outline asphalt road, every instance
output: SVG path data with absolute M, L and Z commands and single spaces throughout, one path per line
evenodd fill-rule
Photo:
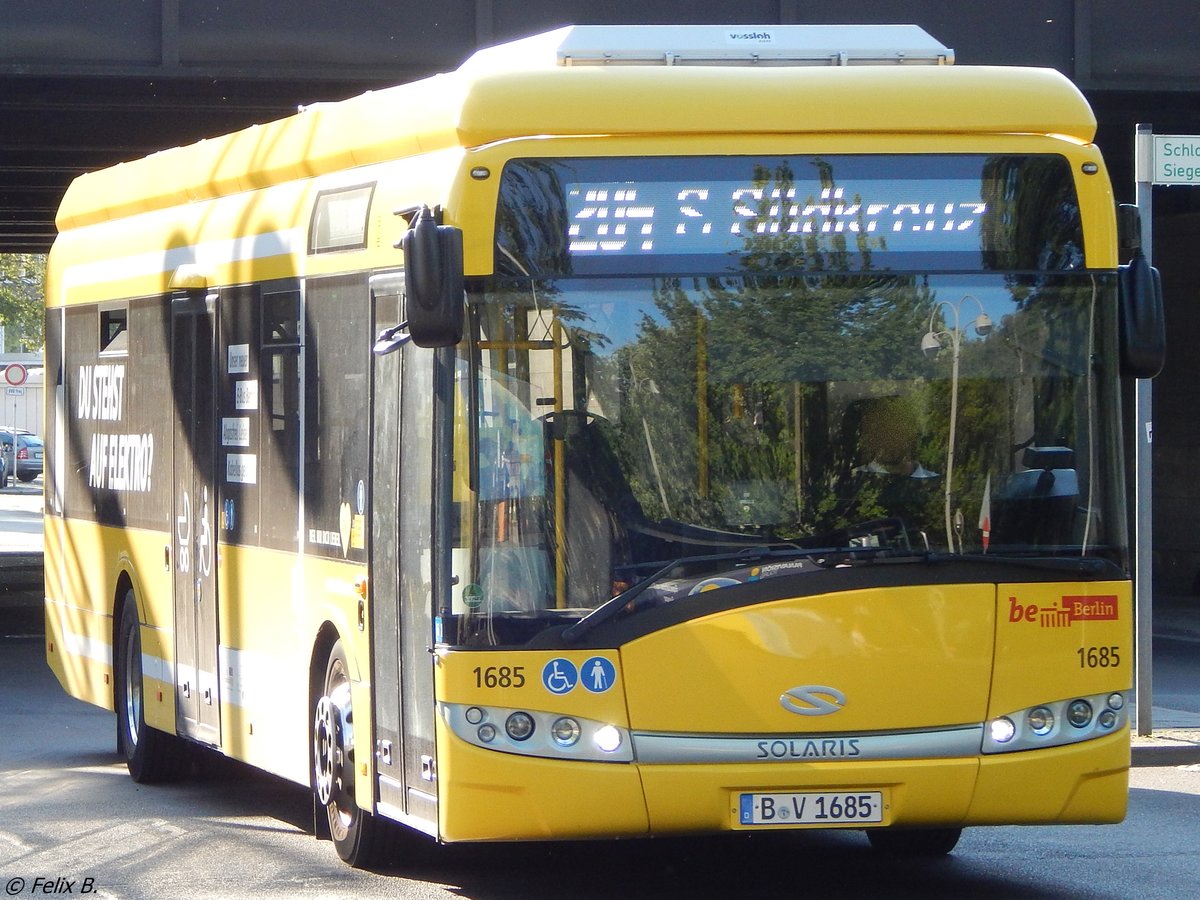
M 306 789 L 229 762 L 211 763 L 186 782 L 152 787 L 132 783 L 114 752 L 115 717 L 66 696 L 42 661 L 42 638 L 0 638 L 0 882 L 9 897 L 43 896 L 71 884 L 73 894 L 107 898 L 328 897 L 476 898 L 483 900 L 554 898 L 794 897 L 799 896 L 938 898 L 985 897 L 1194 898 L 1200 864 L 1200 766 L 1134 769 L 1130 814 L 1123 825 L 1103 827 L 983 828 L 968 830 L 951 858 L 937 861 L 898 860 L 875 855 L 859 832 L 811 832 L 741 838 L 437 848 L 415 837 L 407 858 L 394 869 L 379 872 L 351 871 L 309 833 L 310 807 Z
M 506 898 L 765 898 L 807 896 L 932 898 L 987 897 L 1194 898 L 1200 861 L 1200 764 L 1133 769 L 1129 817 L 1118 827 L 970 828 L 949 860 L 897 860 L 873 854 L 860 832 L 812 832 L 732 838 L 438 848 L 417 837 L 394 869 L 377 872 L 351 871 L 338 861 L 331 846 L 311 837 L 311 806 L 306 789 L 227 761 L 209 760 L 186 782 L 150 787 L 132 783 L 115 754 L 115 716 L 65 696 L 43 661 L 40 587 L 10 548 L 0 572 L 0 882 L 7 897 L 84 896 L 108 898 L 307 897 Z M 1200 642 L 1167 637 L 1155 641 L 1155 703 L 1200 714 Z M 4 491 L 0 525 L 5 541 L 34 541 L 40 533 L 40 493 L 35 485 L 27 491 Z

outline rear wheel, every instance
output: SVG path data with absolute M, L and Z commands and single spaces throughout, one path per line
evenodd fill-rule
M 877 851 L 894 855 L 931 857 L 947 855 L 954 849 L 963 832 L 961 828 L 898 829 L 886 828 L 882 829 L 871 829 L 866 832 L 872 846 Z
M 350 684 L 345 652 L 339 639 L 331 649 L 327 662 L 323 693 L 315 705 L 313 731 L 314 786 L 318 804 L 324 807 L 332 840 L 339 857 L 352 866 L 363 867 L 385 862 L 391 853 L 396 826 L 379 820 L 358 805 L 355 793 L 355 741 Z
M 185 772 L 189 759 L 187 745 L 177 737 L 147 726 L 144 717 L 142 657 L 139 621 L 133 591 L 127 590 L 118 627 L 115 673 L 115 702 L 118 730 L 118 751 L 124 756 L 131 778 L 140 783 L 149 783 L 173 779 Z

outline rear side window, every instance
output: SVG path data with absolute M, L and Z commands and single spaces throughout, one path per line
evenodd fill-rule
M 103 355 L 126 355 L 128 351 L 128 311 L 125 306 L 101 309 L 99 313 L 99 352 Z
M 361 249 L 365 248 L 368 217 L 374 184 L 322 192 L 316 197 L 309 234 L 309 253 L 317 253 Z

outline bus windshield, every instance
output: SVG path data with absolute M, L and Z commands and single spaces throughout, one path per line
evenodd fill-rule
M 759 255 L 739 273 L 711 271 L 697 245 L 671 247 L 673 265 L 688 259 L 709 272 L 614 276 L 593 270 L 612 266 L 621 253 L 595 261 L 563 250 L 558 259 L 498 249 L 511 266 L 529 271 L 478 280 L 469 297 L 471 336 L 460 366 L 460 392 L 470 484 L 461 491 L 459 545 L 471 562 L 458 578 L 471 589 L 466 614 L 485 613 L 492 624 L 480 642 L 507 642 L 494 620 L 578 618 L 638 585 L 667 601 L 754 580 L 887 557 L 1101 558 L 1121 567 L 1125 561 L 1113 372 L 1115 276 L 1083 270 L 1059 234 L 1049 241 L 1059 255 L 1049 271 L 991 270 L 984 230 L 972 238 L 918 244 L 911 252 L 929 261 L 950 247 L 977 260 L 971 269 L 903 271 L 906 244 L 891 244 L 897 266 L 889 270 L 799 271 L 794 254 L 771 271 Z M 543 275 L 539 270 L 579 264 L 588 274 Z M 1029 240 L 1012 252 L 1052 257 Z M 636 252 L 623 263 L 634 270 L 648 261 Z M 729 241 L 713 252 L 727 265 Z

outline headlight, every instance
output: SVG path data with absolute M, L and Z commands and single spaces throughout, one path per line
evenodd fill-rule
M 1083 728 L 1090 724 L 1093 716 L 1093 710 L 1091 704 L 1084 700 L 1078 699 L 1072 701 L 1067 708 L 1067 720 L 1074 728 Z
M 441 718 L 456 737 L 474 746 L 493 752 L 502 752 L 546 759 L 622 763 L 632 762 L 634 754 L 633 742 L 628 730 L 615 724 L 556 712 L 486 706 L 478 704 L 459 704 L 441 703 L 438 708 Z
M 1001 717 L 990 722 L 990 734 L 993 741 L 999 744 L 1003 744 L 1011 741 L 1014 736 L 1016 731 L 1015 726 L 1012 720 L 1006 717 Z
M 581 734 L 581 729 L 579 723 L 570 717 L 562 717 L 556 720 L 551 727 L 551 733 L 555 743 L 561 747 L 570 747 L 577 743 Z
M 597 730 L 594 737 L 594 741 L 597 747 L 602 751 L 606 753 L 612 753 L 619 749 L 622 742 L 622 738 L 620 730 L 611 725 L 605 725 Z
M 518 711 L 510 714 L 505 721 L 505 730 L 510 739 L 517 741 L 525 741 L 533 735 L 535 730 L 535 723 L 533 718 L 529 713 Z
M 1127 724 L 1125 695 L 1120 691 L 1041 703 L 988 720 L 980 749 L 986 754 L 1036 750 L 1078 743 L 1108 736 Z M 1063 720 L 1071 726 L 1057 724 Z
M 1027 718 L 1028 725 L 1033 734 L 1040 736 L 1048 735 L 1054 729 L 1055 719 L 1054 713 L 1048 708 L 1044 706 L 1040 706 L 1030 711 Z

